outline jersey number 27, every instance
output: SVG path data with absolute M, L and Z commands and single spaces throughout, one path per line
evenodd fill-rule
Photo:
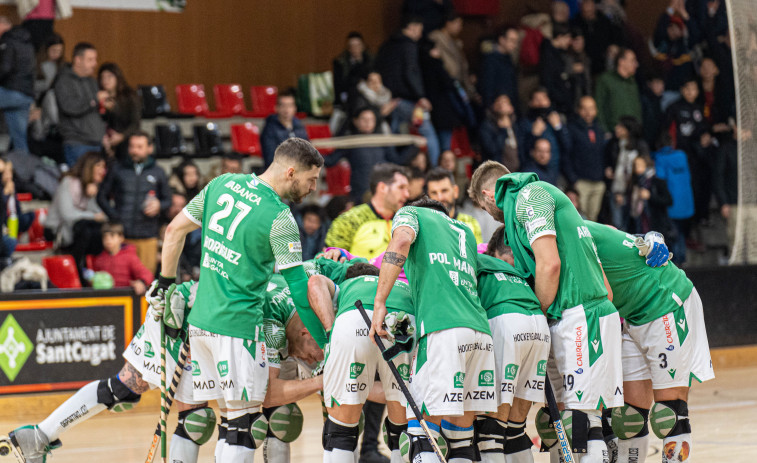
M 236 229 L 243 219 L 251 210 L 250 206 L 240 201 L 235 201 L 232 195 L 224 193 L 217 199 L 217 204 L 224 207 L 212 215 L 208 227 L 209 229 L 222 235 L 224 234 L 224 226 L 220 225 L 219 221 L 224 219 L 230 216 L 234 208 L 239 209 L 232 221 L 226 234 L 228 241 L 233 239 Z

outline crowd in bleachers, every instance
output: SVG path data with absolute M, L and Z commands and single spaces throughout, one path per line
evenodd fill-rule
M 417 134 L 426 138 L 424 146 L 364 146 L 325 152 L 328 187 L 317 201 L 296 210 L 306 259 L 329 243 L 330 223 L 351 207 L 366 203 L 380 219 L 390 219 L 399 206 L 428 192 L 426 179 L 444 180 L 438 168 L 449 170 L 452 207 L 482 217 L 464 197 L 468 173 L 484 160 L 499 160 L 512 171 L 530 171 L 567 192 L 584 216 L 637 234 L 655 229 L 668 236 L 677 264 L 686 261 L 686 250 L 703 248 L 701 229 L 722 216 L 733 231 L 731 208 L 736 202 L 736 141 L 735 93 L 725 3 L 718 0 L 673 0 L 659 19 L 653 37 L 642 37 L 627 20 L 622 3 L 614 0 L 556 0 L 548 11 L 531 13 L 516 21 L 503 12 L 497 21 L 508 23 L 475 44 L 462 44 L 464 18 L 456 14 L 449 0 L 406 0 L 400 28 L 372 51 L 358 31 L 348 33 L 344 50 L 333 60 L 333 105 L 327 105 L 330 118 L 325 134 L 302 121 L 302 94 L 269 86 L 251 88 L 253 107 L 248 111 L 239 85 L 214 86 L 215 111 L 210 111 L 201 85 L 177 86 L 178 114 L 170 112 L 162 86 L 131 87 L 118 64 L 98 62 L 96 45 L 80 41 L 68 52 L 62 38 L 53 32 L 34 45 L 29 30 L 0 16 L 0 104 L 11 145 L 0 162 L 2 193 L 0 216 L 6 219 L 0 255 L 8 265 L 18 237 L 34 225 L 34 211 L 25 211 L 16 192 L 31 192 L 35 198 L 51 200 L 45 223 L 46 238 L 60 253 L 71 254 L 84 285 L 94 282 L 93 272 L 110 272 L 120 253 L 138 256 L 139 265 L 116 273 L 114 284 L 142 290 L 157 268 L 161 228 L 217 173 L 241 172 L 243 156 L 260 156 L 264 168 L 271 162 L 276 145 L 288 137 L 312 138 L 359 134 Z M 156 163 L 156 155 L 188 157 L 179 125 L 156 124 L 154 134 L 141 131 L 143 117 L 188 115 L 210 118 L 235 116 L 265 118 L 261 132 L 253 122 L 230 126 L 231 150 L 224 149 L 223 137 L 212 122 L 195 128 L 195 154 L 223 158 L 214 172 L 204 172 L 189 157 L 167 172 Z M 191 234 L 181 263 L 184 277 L 197 277 L 201 237 Z M 408 167 L 385 177 L 376 166 L 387 162 Z M 400 196 L 393 197 L 394 174 L 402 176 Z M 117 247 L 102 244 L 116 235 L 122 238 Z M 484 234 L 492 227 L 482 222 Z

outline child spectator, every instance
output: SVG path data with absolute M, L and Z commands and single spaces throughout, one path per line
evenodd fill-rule
M 643 234 L 653 230 L 661 233 L 667 237 L 669 241 L 673 240 L 671 224 L 667 209 L 672 205 L 673 201 L 665 181 L 657 177 L 654 166 L 654 162 L 648 156 L 639 156 L 634 159 L 630 214 L 634 227 L 630 231 Z
M 311 204 L 301 208 L 297 217 L 302 245 L 302 254 L 304 260 L 312 259 L 325 247 L 325 239 L 329 224 L 324 220 L 323 213 L 323 209 L 315 204 Z
M 132 287 L 137 295 L 143 295 L 147 286 L 153 279 L 153 275 L 142 263 L 137 256 L 134 245 L 124 244 L 124 229 L 122 225 L 114 223 L 108 223 L 102 226 L 102 239 L 104 251 L 94 258 L 92 268 L 94 272 L 105 271 L 113 277 L 115 287 Z

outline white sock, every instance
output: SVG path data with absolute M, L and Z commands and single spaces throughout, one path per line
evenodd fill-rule
M 564 461 L 563 460 L 560 454 L 559 446 L 559 442 L 549 448 L 550 458 L 550 463 L 561 463 Z
M 400 450 L 396 449 L 391 451 L 391 454 L 390 463 L 403 463 L 403 461 Z
M 533 463 L 534 461 L 533 452 L 529 449 L 527 450 L 522 450 L 522 451 L 510 454 L 505 454 L 505 459 L 506 463 Z
M 691 433 L 682 434 L 663 438 L 662 463 L 677 463 L 682 461 L 686 461 L 690 458 L 692 443 L 692 437 Z
M 171 438 L 169 456 L 169 460 L 173 463 L 197 463 L 200 446 L 189 439 L 173 434 Z
M 98 403 L 97 396 L 98 385 L 100 381 L 96 380 L 84 386 L 55 410 L 43 421 L 38 425 L 40 430 L 46 435 L 51 442 L 57 439 L 62 432 L 97 414 L 107 408 L 102 404 Z
M 637 437 L 629 439 L 618 439 L 618 456 L 617 463 L 644 463 L 648 452 L 648 448 L 649 434 L 642 437 Z
M 269 437 L 271 436 L 265 438 L 263 446 L 263 455 L 264 463 L 290 463 L 290 444 L 282 441 L 275 437 Z
M 596 439 L 587 441 L 587 453 L 579 458 L 575 454 L 574 457 L 581 463 L 605 463 L 609 462 L 609 453 L 606 444 L 603 439 Z
M 223 439 L 218 439 L 216 445 L 214 454 L 214 458 L 216 463 L 222 463 L 223 461 L 222 456 L 223 458 L 223 452 L 226 442 L 225 438 Z
M 223 443 L 222 456 L 223 458 L 222 463 L 254 463 L 254 453 L 255 449 L 248 448 L 240 445 L 230 445 L 224 439 Z
M 506 457 L 504 453 L 494 452 L 481 452 L 480 455 L 481 460 L 479 460 L 483 463 L 504 463 L 507 461 Z

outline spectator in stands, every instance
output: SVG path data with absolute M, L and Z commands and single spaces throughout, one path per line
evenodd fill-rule
M 4 240 L 10 250 L 11 254 L 15 250 L 15 246 L 20 235 L 28 230 L 34 220 L 35 216 L 34 212 L 22 212 L 16 190 L 14 179 L 13 163 L 9 160 L 5 158 L 0 158 L 0 216 L 1 220 L 0 227 L 7 228 L 7 234 Z
M 362 35 L 358 32 L 352 31 L 347 35 L 345 50 L 333 60 L 334 99 L 334 110 L 330 124 L 333 133 L 337 133 L 343 122 L 348 118 L 350 113 L 348 103 L 349 96 L 353 93 L 358 84 L 367 74 L 373 65 L 373 56 L 368 52 Z
M 550 17 L 552 22 L 553 30 L 556 26 L 559 27 L 563 27 L 568 26 L 570 18 L 570 8 L 567 2 L 563 0 L 553 0 L 550 4 Z
M 633 162 L 633 168 L 632 187 L 630 205 L 630 214 L 633 226 L 628 229 L 633 233 L 644 234 L 652 230 L 658 231 L 671 240 L 672 226 L 668 213 L 668 209 L 674 202 L 668 190 L 666 182 L 656 176 L 653 161 L 647 156 L 637 156 Z
M 588 95 L 592 95 L 593 83 L 591 71 L 591 62 L 585 50 L 585 39 L 580 29 L 574 27 L 571 31 L 571 43 L 568 56 L 569 60 L 570 77 L 574 94 L 574 101 L 578 101 L 582 97 Z
M 378 117 L 377 124 L 380 133 L 390 134 L 391 130 L 386 120 L 392 113 L 399 103 L 399 99 L 393 98 L 390 90 L 383 85 L 381 74 L 376 71 L 370 71 L 364 79 L 360 81 L 353 96 L 351 96 L 349 106 L 350 110 L 350 114 L 357 114 L 357 110 L 369 105 L 373 108 Z
M 573 185 L 579 194 L 581 201 L 581 209 L 586 215 L 589 220 L 596 221 L 600 211 L 606 188 L 604 180 L 604 164 L 606 137 L 596 118 L 597 112 L 596 104 L 592 96 L 585 96 L 579 100 L 577 117 L 572 118 L 568 125 L 568 131 L 570 135 L 570 148 L 566 153 L 563 171 L 568 182 Z
M 463 19 L 453 11 L 446 19 L 443 27 L 437 30 L 430 32 L 429 39 L 433 41 L 440 52 L 440 56 L 447 74 L 461 85 L 470 100 L 481 100 L 477 92 L 472 78 L 469 72 L 469 66 L 460 37 L 463 26 Z
M 19 17 L 23 19 L 22 26 L 26 28 L 31 34 L 32 42 L 36 50 L 40 49 L 48 37 L 53 34 L 54 24 L 55 19 L 64 19 L 72 16 L 72 10 L 69 0 L 33 0 L 29 1 L 21 0 L 16 0 L 17 10 Z
M 27 132 L 30 108 L 33 102 L 34 93 L 35 53 L 29 32 L 20 26 L 14 26 L 6 16 L 0 16 L 0 110 L 2 110 L 14 150 L 28 153 Z
M 648 78 L 646 86 L 643 90 L 641 96 L 643 119 L 642 118 L 644 138 L 649 146 L 654 146 L 659 136 L 660 131 L 665 129 L 665 114 L 662 108 L 663 95 L 665 91 L 664 80 L 658 75 L 653 74 Z
M 64 163 L 62 140 L 57 128 L 59 119 L 58 108 L 54 93 L 51 87 L 58 72 L 65 64 L 63 39 L 57 34 L 53 34 L 48 39 L 45 46 L 38 52 L 36 73 L 34 86 L 35 98 L 35 103 L 31 108 L 29 117 L 28 140 L 30 152 L 38 156 L 45 156 L 55 160 L 59 165 Z
M 356 148 L 339 149 L 325 158 L 326 167 L 331 167 L 335 165 L 342 159 L 347 159 L 351 167 L 350 184 L 351 188 L 350 196 L 356 204 L 362 203 L 364 195 L 369 188 L 369 178 L 375 165 L 388 162 L 399 163 L 399 158 L 394 147 L 386 146 L 365 146 Z M 372 134 L 377 133 L 376 114 L 371 108 L 365 107 L 357 112 L 356 116 L 352 121 L 352 128 L 348 134 Z
M 429 118 L 428 113 L 433 108 L 426 96 L 420 68 L 418 42 L 422 38 L 423 28 L 422 19 L 415 17 L 404 17 L 400 32 L 389 38 L 381 47 L 376 58 L 376 68 L 381 74 L 384 84 L 399 101 L 392 114 L 391 127 L 393 133 L 408 132 L 411 124 L 418 126 L 418 132 L 426 138 L 429 155 L 433 163 L 437 163 L 440 152 L 436 132 Z
M 148 133 L 138 130 L 130 136 L 128 141 L 130 159 L 113 165 L 97 195 L 98 203 L 109 219 L 123 224 L 127 242 L 134 245 L 138 256 L 151 273 L 155 273 L 157 267 L 158 237 L 161 211 L 168 209 L 171 205 L 172 194 L 163 170 L 156 163 L 152 156 L 153 145 Z
M 302 245 L 302 255 L 303 260 L 313 259 L 324 248 L 326 235 L 328 230 L 328 224 L 325 220 L 323 214 L 323 209 L 315 203 L 301 207 L 295 215 L 298 223 L 300 234 L 300 238 Z
M 736 219 L 738 215 L 738 185 L 739 181 L 738 168 L 738 130 L 734 128 L 732 136 L 724 139 L 720 147 L 713 172 L 713 189 L 720 211 L 721 216 L 726 222 L 726 228 L 729 246 L 729 250 L 733 248 L 736 231 Z M 754 207 L 747 205 L 747 208 Z
M 418 169 L 424 177 L 431 167 L 427 153 L 419 149 L 416 154 L 412 157 L 408 163 L 408 167 Z
M 461 191 L 466 191 L 468 179 L 466 174 L 460 170 L 461 164 L 459 164 L 456 154 L 452 150 L 448 150 L 441 153 L 439 167 L 440 167 L 452 173 L 454 177 L 455 184 L 459 189 Z
M 537 174 L 540 180 L 556 185 L 560 173 L 558 168 L 550 163 L 552 152 L 549 140 L 545 138 L 537 138 L 534 143 L 530 151 L 530 156 L 522 165 L 522 172 L 533 172 Z
M 98 73 L 98 82 L 101 89 L 108 94 L 101 104 L 104 111 L 103 118 L 107 125 L 106 135 L 103 139 L 103 144 L 106 152 L 111 156 L 115 156 L 120 160 L 126 159 L 128 152 L 128 146 L 124 142 L 129 134 L 139 129 L 141 117 L 141 104 L 138 96 L 134 89 L 129 86 L 121 69 L 117 64 L 108 62 L 100 66 Z
M 700 84 L 699 94 L 703 104 L 703 114 L 705 119 L 712 127 L 713 133 L 720 133 L 727 132 L 730 136 L 731 128 L 729 125 L 729 119 L 735 118 L 735 98 L 733 94 L 732 81 L 730 84 L 724 79 L 720 77 L 720 71 L 714 59 L 710 57 L 706 57 L 702 59 L 700 66 Z
M 336 196 L 330 199 L 324 208 L 326 216 L 329 222 L 333 222 L 338 216 L 346 212 L 355 206 L 354 202 L 349 196 L 343 195 L 345 196 Z
M 264 128 L 261 135 L 261 144 L 263 155 L 264 167 L 267 168 L 273 160 L 275 149 L 284 141 L 289 138 L 295 137 L 309 140 L 307 133 L 303 124 L 295 117 L 297 110 L 294 91 L 290 89 L 280 92 L 277 97 L 276 113 L 271 115 L 266 118 Z
M 479 89 L 484 107 L 491 107 L 495 99 L 501 95 L 507 95 L 516 112 L 521 111 L 518 92 L 518 71 L 513 59 L 513 55 L 519 48 L 520 37 L 517 28 L 513 26 L 509 26 L 500 30 L 497 36 L 495 45 L 493 50 L 482 58 L 479 82 Z
M 169 179 L 169 186 L 177 193 L 183 195 L 189 200 L 201 192 L 204 185 L 203 179 L 198 166 L 191 160 L 185 160 L 175 167 L 172 175 Z
M 621 116 L 632 116 L 638 120 L 642 118 L 641 102 L 638 87 L 635 79 L 635 75 L 638 68 L 638 63 L 635 53 L 629 49 L 623 49 L 618 52 L 615 62 L 615 69 L 606 71 L 596 81 L 595 98 L 597 103 L 599 120 L 604 130 L 611 130 L 618 122 Z
M 479 139 L 481 150 L 482 161 L 491 160 L 503 163 L 512 172 L 518 172 L 521 164 L 519 153 L 519 135 L 515 122 L 515 111 L 508 95 L 502 94 L 495 99 L 484 120 L 479 127 Z
M 649 155 L 649 148 L 642 136 L 640 122 L 631 116 L 622 116 L 614 130 L 614 136 L 608 144 L 605 159 L 605 178 L 609 181 L 611 194 L 610 205 L 613 226 L 625 231 L 628 227 L 629 211 L 629 199 L 633 169 L 633 160 L 638 156 Z
M 37 65 L 35 82 L 34 86 L 35 92 L 35 100 L 39 100 L 43 93 L 47 91 L 51 86 L 59 70 L 64 66 L 65 62 L 64 55 L 65 47 L 63 38 L 58 33 L 54 33 L 47 38 L 44 46 L 37 55 Z
M 426 186 L 428 198 L 441 202 L 447 209 L 451 218 L 461 221 L 469 227 L 473 233 L 477 243 L 482 243 L 481 228 L 477 220 L 471 216 L 466 214 L 460 213 L 457 208 L 457 202 L 459 198 L 459 189 L 455 182 L 454 175 L 448 170 L 438 167 L 431 170 L 426 176 Z
M 377 256 L 385 250 L 390 240 L 391 221 L 394 215 L 407 201 L 409 197 L 409 175 L 406 168 L 393 164 L 386 163 L 375 166 L 370 176 L 370 185 L 371 199 L 366 203 L 353 207 L 333 221 L 329 229 L 326 239 L 326 245 L 332 247 L 338 247 L 346 250 L 355 255 L 369 259 Z
M 442 150 L 450 149 L 453 130 L 459 127 L 464 127 L 466 121 L 473 122 L 473 112 L 469 105 L 467 98 L 463 99 L 457 90 L 456 83 L 447 72 L 441 60 L 439 48 L 432 41 L 426 41 L 420 48 L 420 63 L 426 95 L 433 108 L 430 114 L 431 120 L 438 138 L 438 148 Z M 438 152 L 435 164 L 438 163 Z M 469 113 L 471 119 L 466 118 Z
M 97 192 L 106 175 L 106 161 L 99 152 L 93 151 L 85 154 L 78 159 L 76 164 L 63 176 L 49 208 L 45 226 L 53 234 L 56 245 L 59 249 L 72 255 L 76 261 L 81 277 L 86 255 L 96 255 L 102 251 L 101 226 L 108 219 L 97 203 Z
M 686 241 L 689 237 L 690 227 L 690 220 L 694 213 L 694 200 L 687 158 L 685 152 L 673 148 L 670 134 L 662 131 L 658 144 L 658 148 L 653 157 L 656 167 L 656 175 L 665 181 L 673 200 L 672 204 L 668 209 L 668 214 L 672 222 L 676 237 L 670 248 L 674 255 L 673 262 L 680 266 L 686 259 Z
M 574 93 L 572 75 L 572 62 L 569 56 L 569 51 L 572 41 L 570 30 L 565 24 L 556 24 L 553 28 L 553 35 L 552 39 L 546 38 L 542 41 L 540 52 L 540 65 L 539 75 L 540 85 L 546 89 L 555 110 L 563 114 L 571 114 L 574 106 Z M 566 5 L 561 2 L 554 2 L 554 4 Z
M 420 199 L 425 195 L 426 173 L 422 171 L 417 167 L 411 165 L 408 169 L 409 174 L 408 176 L 409 184 L 408 189 L 409 193 L 409 197 L 407 201 L 408 204 Z
M 561 117 L 553 108 L 547 90 L 542 87 L 538 87 L 531 92 L 526 117 L 519 120 L 518 127 L 522 142 L 518 144 L 522 167 L 527 160 L 531 159 L 530 152 L 535 145 L 535 141 L 540 138 L 546 139 L 549 143 L 552 151 L 549 162 L 549 171 L 559 173 L 561 154 L 569 145 L 568 131 L 563 125 Z
M 453 0 L 405 0 L 403 3 L 403 16 L 409 17 L 411 16 L 421 18 L 424 30 L 427 34 L 444 26 L 445 20 L 454 10 Z
M 61 69 L 54 83 L 54 89 L 59 111 L 59 130 L 63 138 L 64 155 L 67 164 L 72 167 L 81 155 L 90 151 L 99 151 L 105 132 L 106 126 L 99 112 L 100 104 L 108 97 L 107 92 L 98 89 L 98 85 L 94 75 L 97 64 L 97 51 L 91 43 L 81 42 L 74 46 L 72 64 Z
M 222 156 L 218 176 L 226 173 L 242 173 L 242 157 L 237 153 L 224 153 Z
M 114 287 L 132 287 L 138 296 L 144 295 L 147 286 L 154 280 L 153 272 L 146 268 L 138 257 L 134 246 L 124 242 L 124 226 L 117 223 L 108 223 L 102 226 L 102 245 L 104 249 L 99 255 L 95 256 L 92 265 L 92 270 L 96 272 L 103 271 L 108 273 L 113 277 Z
M 701 35 L 697 25 L 688 14 L 683 0 L 671 0 L 670 6 L 659 18 L 654 34 L 652 55 L 665 77 L 665 87 L 672 90 L 682 87 L 686 81 L 695 75 L 695 71 L 692 53 L 692 47 L 699 42 Z
M 622 31 L 613 25 L 609 19 L 601 12 L 597 10 L 596 4 L 595 0 L 583 0 L 581 3 L 580 15 L 574 19 L 574 23 L 581 31 L 585 39 L 586 47 L 586 51 L 590 59 L 592 75 L 598 75 L 605 71 L 606 56 L 608 47 L 612 44 L 616 46 L 621 44 Z
M 583 220 L 588 220 L 587 216 L 584 213 L 581 207 L 581 196 L 579 192 L 573 188 L 569 187 L 564 190 L 565 194 L 569 199 Z

